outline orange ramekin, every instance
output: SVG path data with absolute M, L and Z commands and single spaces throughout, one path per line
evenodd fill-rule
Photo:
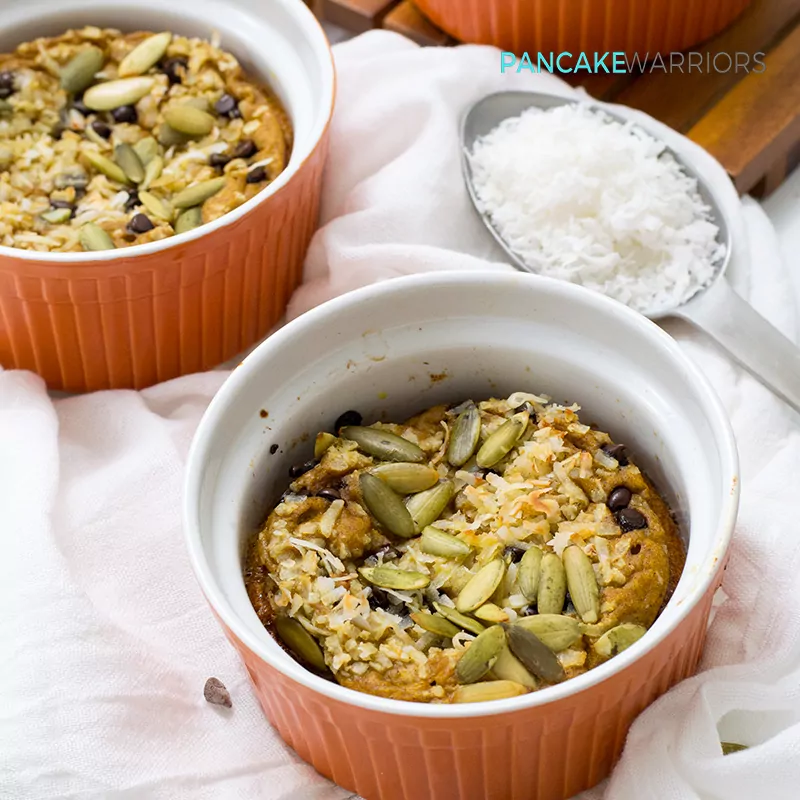
M 414 0 L 415 5 L 439 27 L 461 41 L 493 45 L 514 53 L 559 52 L 585 53 L 624 52 L 629 56 L 636 53 L 642 58 L 686 49 L 713 36 L 732 22 L 754 0 L 605 0 Z
M 714 595 L 722 580 L 738 504 L 738 462 L 731 429 L 721 405 L 706 380 L 666 332 L 625 306 L 572 284 L 517 272 L 428 273 L 390 280 L 342 296 L 297 318 L 261 344 L 221 387 L 200 424 L 189 455 L 184 500 L 184 527 L 192 564 L 206 598 L 245 665 L 264 711 L 283 739 L 322 774 L 370 800 L 563 800 L 605 778 L 620 753 L 631 721 L 655 698 L 695 671 L 701 654 Z M 287 655 L 262 626 L 249 601 L 241 573 L 243 547 L 287 486 L 289 466 L 310 458 L 316 432 L 330 428 L 339 413 L 354 407 L 368 419 L 400 419 L 437 403 L 508 394 L 518 390 L 544 392 L 564 402 L 580 401 L 588 417 L 626 443 L 670 501 L 688 539 L 687 563 L 672 599 L 646 635 L 629 649 L 584 675 L 524 696 L 500 701 L 456 705 L 401 702 L 355 692 L 312 674 Z
M 237 355 L 264 336 L 281 318 L 291 294 L 300 283 L 305 252 L 317 224 L 323 169 L 328 151 L 328 129 L 333 107 L 335 79 L 332 55 L 322 28 L 302 0 L 232 0 L 180 5 L 169 11 L 162 0 L 111 3 L 94 0 L 62 0 L 43 9 L 40 4 L 0 0 L 0 50 L 12 49 L 18 42 L 88 24 L 134 30 L 144 27 L 206 37 L 218 30 L 222 46 L 237 54 L 247 70 L 265 77 L 283 101 L 293 121 L 295 141 L 288 167 L 270 186 L 240 207 L 208 225 L 165 240 L 112 251 L 89 253 L 41 253 L 0 246 L 0 366 L 37 371 L 52 389 L 76 392 L 112 388 L 141 388 L 188 373 L 209 369 Z

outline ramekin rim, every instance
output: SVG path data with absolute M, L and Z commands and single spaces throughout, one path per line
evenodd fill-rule
M 570 283 L 536 275 L 490 270 L 478 270 L 469 272 L 438 272 L 401 276 L 359 288 L 334 298 L 308 311 L 274 333 L 243 360 L 213 397 L 197 429 L 189 451 L 184 485 L 183 512 L 184 533 L 193 572 L 208 603 L 221 622 L 250 652 L 289 679 L 333 701 L 374 712 L 406 717 L 449 719 L 484 717 L 542 706 L 569 698 L 612 678 L 640 659 L 675 632 L 710 589 L 730 546 L 739 503 L 739 459 L 732 427 L 721 401 L 705 376 L 671 336 L 647 318 L 612 299 Z M 483 280 L 499 281 L 512 285 L 518 281 L 535 282 L 549 291 L 563 292 L 577 300 L 625 318 L 644 335 L 657 342 L 694 380 L 715 427 L 714 434 L 720 448 L 723 476 L 726 472 L 731 488 L 724 499 L 713 539 L 714 564 L 681 603 L 669 624 L 655 637 L 647 635 L 610 661 L 560 684 L 514 698 L 469 704 L 428 704 L 389 699 L 355 691 L 319 677 L 296 663 L 289 668 L 275 661 L 241 621 L 239 616 L 220 595 L 205 557 L 199 535 L 200 527 L 196 512 L 200 469 L 207 444 L 228 403 L 268 351 L 282 347 L 298 327 L 314 326 L 376 296 L 431 284 L 477 282 Z
M 300 171 L 317 150 L 330 126 L 334 112 L 337 82 L 335 64 L 330 43 L 320 22 L 307 5 L 301 1 L 289 3 L 284 0 L 284 6 L 294 14 L 309 37 L 309 41 L 321 57 L 321 63 L 325 65 L 324 104 L 328 107 L 325 116 L 319 115 L 310 133 L 307 151 L 294 165 L 290 163 L 270 185 L 243 204 L 213 221 L 188 231 L 168 238 L 118 249 L 101 251 L 55 252 L 27 250 L 0 244 L 0 258 L 31 262 L 42 268 L 76 265 L 86 269 L 105 269 L 109 263 L 121 258 L 132 259 L 168 252 L 175 247 L 189 243 L 210 235 L 235 223 L 271 198 L 279 194 Z

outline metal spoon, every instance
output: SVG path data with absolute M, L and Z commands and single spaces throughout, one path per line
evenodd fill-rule
M 726 246 L 726 253 L 712 282 L 682 304 L 670 309 L 647 312 L 646 316 L 654 320 L 671 317 L 684 319 L 711 336 L 734 360 L 795 410 L 800 411 L 800 348 L 782 334 L 736 293 L 724 276 L 733 250 L 732 233 L 722 205 L 710 187 L 680 153 L 667 148 L 686 173 L 697 180 L 699 193 L 711 209 L 713 220 L 719 229 L 718 241 Z M 572 103 L 586 103 L 586 100 L 532 92 L 511 91 L 488 95 L 471 107 L 463 118 L 461 128 L 462 169 L 470 197 L 484 224 L 517 268 L 526 272 L 535 272 L 503 239 L 487 214 L 482 212 L 475 190 L 468 155 L 477 139 L 487 134 L 505 119 L 517 116 L 532 106 L 545 109 Z M 602 105 L 588 103 L 622 122 L 629 120 Z

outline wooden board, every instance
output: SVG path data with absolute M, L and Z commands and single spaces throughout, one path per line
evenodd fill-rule
M 800 0 L 757 0 L 731 27 L 704 44 L 691 48 L 706 58 L 722 53 L 765 53 L 766 70 L 759 74 L 731 70 L 727 72 L 642 72 L 632 75 L 584 76 L 576 82 L 596 98 L 640 109 L 693 139 L 707 149 L 725 166 L 740 192 L 764 196 L 777 188 L 800 160 Z M 355 33 L 378 27 L 396 31 L 425 46 L 453 45 L 455 41 L 428 21 L 409 0 L 316 0 L 316 10 L 322 17 Z

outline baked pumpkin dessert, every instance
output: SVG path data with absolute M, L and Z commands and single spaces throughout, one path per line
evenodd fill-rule
M 651 626 L 677 584 L 685 559 L 683 543 L 666 502 L 619 443 L 578 419 L 579 407 L 558 405 L 541 396 L 518 391 L 507 398 L 435 406 L 402 423 L 363 424 L 359 414 L 349 411 L 315 441 L 315 460 L 293 468 L 289 487 L 249 545 L 244 572 L 246 587 L 258 617 L 292 655 L 305 666 L 352 689 L 399 700 L 440 703 L 491 700 L 526 693 L 580 675 L 630 646 Z
M 123 33 L 118 30 L 91 26 L 20 44 L 13 53 L 0 55 L 0 244 L 34 251 L 57 252 L 107 250 L 164 239 L 211 222 L 246 202 L 273 181 L 286 168 L 292 147 L 292 127 L 285 109 L 269 87 L 245 73 L 234 56 L 222 48 L 214 35 L 210 40 L 180 36 L 168 31 Z

